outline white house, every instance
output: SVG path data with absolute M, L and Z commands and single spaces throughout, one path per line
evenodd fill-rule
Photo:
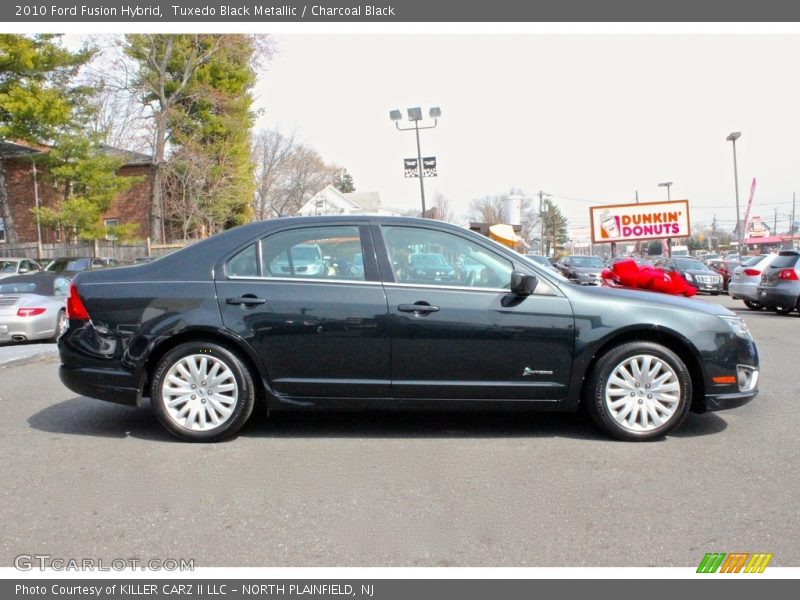
M 402 210 L 381 204 L 379 192 L 362 192 L 342 193 L 330 184 L 312 196 L 310 200 L 303 205 L 297 213 L 298 216 L 328 215 L 336 214 L 357 215 L 365 214 L 376 215 L 398 216 L 403 214 Z

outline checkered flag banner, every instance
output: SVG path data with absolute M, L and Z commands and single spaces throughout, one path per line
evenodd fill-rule
M 436 157 L 423 157 L 423 173 L 424 177 L 437 177 L 437 170 Z
M 419 177 L 418 164 L 418 159 L 410 159 L 406 158 L 408 159 L 404 159 L 404 172 L 406 178 L 415 178 Z

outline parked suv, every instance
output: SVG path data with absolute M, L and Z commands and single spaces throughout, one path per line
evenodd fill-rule
M 758 288 L 758 301 L 778 313 L 787 314 L 796 309 L 800 312 L 800 251 L 782 251 L 763 272 L 760 284 Z

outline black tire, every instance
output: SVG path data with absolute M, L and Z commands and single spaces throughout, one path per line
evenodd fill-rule
M 610 350 L 600 357 L 595 364 L 587 383 L 584 401 L 589 412 L 595 422 L 608 434 L 618 439 L 629 441 L 644 441 L 662 437 L 680 425 L 687 416 L 691 404 L 692 394 L 692 384 L 688 369 L 680 357 L 664 346 L 651 342 L 630 342 Z M 624 417 L 625 426 L 612 413 L 612 409 L 606 402 L 606 390 L 613 373 L 631 360 L 639 360 L 635 357 L 656 359 L 669 368 L 654 374 L 657 380 L 659 373 L 668 374 L 678 386 L 678 397 L 675 402 L 664 403 L 657 400 L 651 400 L 643 386 L 647 384 L 648 378 L 644 378 L 639 386 L 631 389 L 637 401 L 627 415 L 635 415 L 632 424 Z M 672 412 L 660 426 L 651 417 L 651 412 L 658 417 L 666 415 L 665 404 L 675 405 L 668 407 Z M 639 426 L 644 419 L 648 422 L 648 427 Z M 621 401 L 628 393 L 624 392 L 615 403 Z M 649 426 L 651 419 L 654 425 Z M 620 407 L 623 413 L 625 407 Z
M 54 334 L 49 341 L 53 342 L 57 342 L 59 336 L 63 327 L 66 317 L 65 310 L 63 309 L 59 311 L 57 316 Z
M 166 353 L 157 366 L 152 376 L 151 397 L 153 409 L 159 421 L 172 434 L 184 440 L 195 442 L 216 442 L 233 437 L 249 418 L 253 410 L 255 394 L 252 376 L 248 368 L 237 355 L 226 348 L 210 342 L 189 342 L 180 345 Z M 212 372 L 217 364 L 221 365 L 215 373 L 223 372 L 215 378 L 226 377 L 218 384 L 220 388 L 214 388 L 215 383 L 203 381 L 195 380 L 195 375 L 191 373 L 191 378 L 181 374 L 180 365 L 188 373 L 187 364 L 199 361 L 202 366 L 204 357 Z M 164 393 L 174 389 L 173 396 L 177 395 L 180 388 L 188 391 L 175 400 L 178 404 L 172 409 L 181 412 L 189 405 L 188 414 L 183 420 L 168 408 Z M 165 387 L 165 381 L 173 368 L 171 383 L 182 378 L 186 381 L 186 388 Z M 219 424 L 208 423 L 209 418 L 220 420 Z M 194 410 L 194 418 L 187 424 Z M 231 414 L 224 414 L 228 409 Z M 220 391 L 224 387 L 224 394 Z
M 783 315 L 787 315 L 794 311 L 794 307 L 779 306 L 775 306 L 774 309 L 777 314 Z
M 764 309 L 764 305 L 756 301 L 745 299 L 743 301 L 746 307 L 751 310 L 755 311 L 759 311 Z

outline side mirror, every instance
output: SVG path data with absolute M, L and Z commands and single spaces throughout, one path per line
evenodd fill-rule
M 18 270 L 19 274 L 25 274 L 29 272 L 29 270 L 27 267 L 23 267 Z
M 534 276 L 524 274 L 518 271 L 512 271 L 511 276 L 510 290 L 514 294 L 522 296 L 527 296 L 533 294 L 538 282 L 537 278 Z

